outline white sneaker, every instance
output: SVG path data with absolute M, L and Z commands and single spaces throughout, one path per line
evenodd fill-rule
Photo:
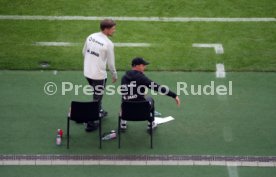
M 158 124 L 154 122 L 156 121 L 153 121 L 152 124 L 152 128 L 153 130 L 158 127 L 157 126 Z M 150 123 L 148 121 L 148 125 L 147 130 L 150 130 Z
M 127 128 L 127 121 L 123 120 L 121 120 L 120 127 L 121 130 L 126 130 Z

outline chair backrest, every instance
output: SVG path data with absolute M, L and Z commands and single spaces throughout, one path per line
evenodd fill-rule
M 123 120 L 136 121 L 143 121 L 147 120 L 151 121 L 152 119 L 152 114 L 150 110 L 151 107 L 149 102 L 147 101 L 123 101 L 121 105 L 121 117 Z
M 101 119 L 99 117 L 99 115 L 100 108 L 99 107 L 99 103 L 95 101 L 91 102 L 80 102 L 72 101 L 71 104 L 71 109 L 70 120 L 72 120 L 76 121 L 80 123 L 97 120 Z

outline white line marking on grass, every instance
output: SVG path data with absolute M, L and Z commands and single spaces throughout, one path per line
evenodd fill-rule
M 114 46 L 117 47 L 149 47 L 152 45 L 148 43 L 114 43 Z
M 35 42 L 34 45 L 41 46 L 75 46 L 79 44 L 77 43 L 63 42 Z
M 224 50 L 222 44 L 205 44 L 199 43 L 195 43 L 191 45 L 194 47 L 203 48 L 214 48 L 216 54 L 223 54 L 224 52 Z M 217 65 L 216 63 L 216 77 L 219 78 L 225 78 L 226 73 L 225 70 L 224 64 L 222 64 L 218 63 Z
M 205 44 L 196 43 L 192 44 L 193 47 L 206 48 L 214 48 L 216 54 L 223 54 L 224 52 L 224 50 L 222 44 Z
M 227 167 L 228 171 L 229 177 L 239 177 L 238 172 L 238 170 L 236 166 L 229 166 Z
M 121 21 L 146 21 L 150 22 L 154 21 L 159 22 L 275 22 L 276 20 L 275 18 L 254 18 L 256 17 L 248 18 L 225 18 L 217 17 L 219 18 L 198 17 L 127 17 L 105 16 L 107 17 L 101 16 L 39 16 L 19 15 L 0 15 L 0 20 L 86 20 L 95 21 L 102 20 L 106 18 L 110 18 L 114 20 Z
M 224 64 L 219 63 L 217 64 L 216 65 L 216 77 L 219 78 L 225 78 L 226 74 Z
M 35 42 L 34 45 L 39 46 L 49 46 L 62 47 L 75 46 L 82 45 L 81 43 L 77 43 L 65 42 Z M 148 43 L 114 43 L 114 46 L 117 47 L 149 47 L 152 45 Z
M 229 127 L 224 127 L 223 131 L 224 139 L 226 142 L 232 142 L 233 140 L 233 136 L 232 129 Z

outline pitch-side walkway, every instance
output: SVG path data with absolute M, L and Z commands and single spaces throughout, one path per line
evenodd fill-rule
M 206 166 L 240 166 L 263 167 L 276 167 L 276 156 L 217 156 L 205 155 L 201 156 L 177 155 L 0 155 L 0 165 L 140 165 L 144 166 L 153 165 L 167 165 Z

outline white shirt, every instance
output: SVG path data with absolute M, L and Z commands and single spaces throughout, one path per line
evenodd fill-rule
M 107 78 L 106 65 L 108 65 L 108 67 L 111 73 L 113 78 L 117 79 L 117 74 L 115 66 L 114 45 L 110 39 L 103 33 L 101 32 L 97 32 L 99 33 L 94 33 L 88 36 L 86 40 L 83 48 L 84 64 L 84 76 L 91 79 L 98 80 L 102 80 Z

